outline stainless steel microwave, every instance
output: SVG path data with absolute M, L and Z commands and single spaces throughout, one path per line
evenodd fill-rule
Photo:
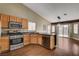
M 22 28 L 22 23 L 17 22 L 13 21 L 10 21 L 9 24 L 9 29 L 18 29 Z

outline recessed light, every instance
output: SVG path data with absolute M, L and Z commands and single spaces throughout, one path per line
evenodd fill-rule
M 65 12 L 64 15 L 67 15 Z
M 61 19 L 61 17 L 59 16 L 56 17 L 59 19 Z

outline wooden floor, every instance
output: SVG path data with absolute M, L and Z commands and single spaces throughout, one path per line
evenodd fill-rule
M 23 47 L 23 48 L 12 51 L 9 51 L 11 52 L 1 54 L 1 56 L 74 56 L 78 55 L 79 57 L 79 42 L 78 41 L 66 38 L 61 38 L 59 39 L 61 40 L 56 43 L 58 44 L 56 49 L 52 50 L 49 50 L 39 45 L 30 45 Z

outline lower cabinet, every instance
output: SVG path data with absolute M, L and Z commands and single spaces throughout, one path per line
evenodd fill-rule
M 30 44 L 30 35 L 29 34 L 25 34 L 24 37 L 24 45 L 26 45 Z
M 41 45 L 42 45 L 42 35 L 38 35 L 38 40 L 37 38 L 38 42 L 37 43 Z
M 5 52 L 9 50 L 9 37 L 7 36 L 3 36 L 5 37 L 1 37 L 0 40 L 0 53 Z
M 31 44 L 38 44 L 38 34 L 31 34 Z
M 0 54 L 1 52 L 1 36 L 0 38 Z
M 24 36 L 24 45 L 33 44 L 38 44 L 44 47 L 49 49 L 53 49 L 54 48 L 56 44 L 55 40 L 56 38 L 55 37 L 57 36 L 53 35 L 47 35 L 35 34 L 27 34 L 25 35 Z
M 55 47 L 56 43 L 56 35 L 52 35 L 54 36 L 50 36 L 50 49 L 53 49 Z

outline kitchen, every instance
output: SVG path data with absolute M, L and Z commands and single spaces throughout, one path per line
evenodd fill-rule
M 72 15 L 68 14 L 66 14 L 72 10 L 70 9 L 69 8 L 73 5 L 75 4 L 68 4 L 71 6 L 69 6 L 65 4 L 49 4 L 50 3 L 43 5 L 45 4 L 35 4 L 19 3 L 2 3 L 4 4 L 0 4 L 0 55 L 2 56 L 6 55 L 5 56 L 9 55 L 10 56 L 14 56 L 19 55 L 17 56 L 24 55 L 22 56 L 31 55 L 56 55 L 57 56 L 62 55 L 79 55 L 79 53 L 77 53 L 78 49 L 78 42 L 75 42 L 79 40 L 79 30 L 78 32 L 79 26 L 79 20 L 77 19 L 73 20 L 72 21 L 73 17 L 67 18 L 65 18 Z M 46 18 L 42 17 L 44 15 L 40 16 L 39 13 L 36 13 L 37 12 L 42 11 L 43 11 L 42 14 L 44 11 L 45 10 L 45 13 L 48 13 L 46 14 L 44 14 L 47 18 L 49 20 L 46 20 Z M 57 12 L 55 15 L 53 11 L 51 10 L 53 9 L 46 10 L 44 8 L 51 8 L 53 6 L 57 7 L 54 9 L 53 10 Z M 66 6 L 66 8 L 62 9 L 62 12 L 61 9 L 63 6 L 64 5 Z M 67 8 L 70 10 L 65 12 L 63 10 L 67 10 L 65 9 Z M 59 10 L 55 10 L 58 6 Z M 52 17 L 52 15 L 54 15 L 57 17 Z M 57 20 L 52 20 L 54 18 Z M 72 20 L 67 20 L 67 19 L 71 19 Z M 73 29 L 75 26 L 75 30 Z M 52 11 L 52 12 L 51 14 L 50 11 Z M 37 11 L 35 12 L 34 9 L 35 10 Z M 65 19 L 65 21 L 62 20 Z M 76 52 L 73 51 L 76 50 Z M 41 8 L 42 6 L 43 8 Z M 73 9 L 72 11 L 74 11 Z M 60 14 L 61 12 L 61 16 Z M 53 22 L 50 22 L 51 21 Z
M 33 45 L 34 44 L 39 45 L 47 49 L 50 49 L 51 50 L 55 48 L 54 37 L 56 35 L 51 35 L 46 33 L 46 31 L 44 33 L 36 31 L 35 32 L 35 27 L 33 30 L 32 26 L 33 27 L 32 25 L 34 24 L 34 26 L 36 26 L 35 23 L 31 22 L 26 18 L 16 17 L 18 16 L 13 15 L 9 15 L 4 13 L 0 13 L 0 20 L 1 28 L 0 26 L 1 31 L 0 42 L 0 52 L 1 54 L 4 53 L 12 51 L 23 47 L 27 45 Z M 28 25 L 32 24 L 31 26 Z M 5 5 L 7 4 L 2 4 Z M 12 6 L 14 5 L 13 3 Z M 17 5 L 19 4 L 14 4 Z M 29 27 L 29 31 L 28 29 Z M 47 29 L 43 29 L 45 30 Z

